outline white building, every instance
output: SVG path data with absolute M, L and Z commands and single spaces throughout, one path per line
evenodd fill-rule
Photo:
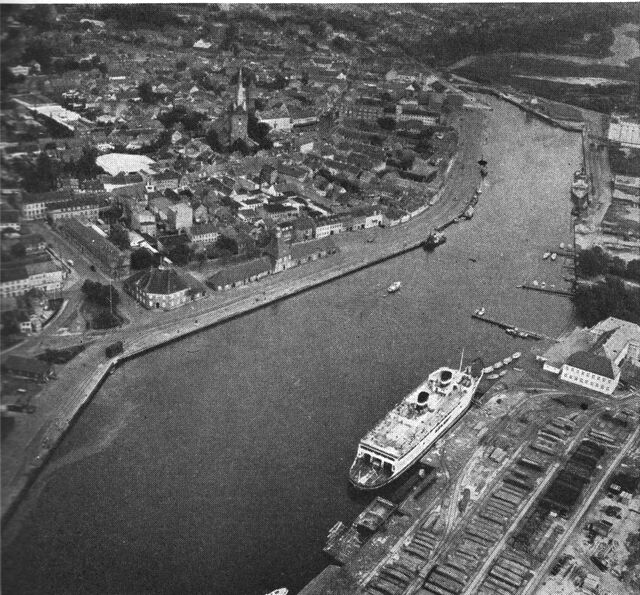
M 561 369 L 560 379 L 599 392 L 610 395 L 617 387 L 620 377 L 620 371 L 619 367 L 605 356 L 601 355 L 596 355 L 586 351 L 580 351 L 571 355 L 563 365 Z
M 167 209 L 167 221 L 170 229 L 174 231 L 189 230 L 193 224 L 193 209 L 187 204 L 183 203 L 179 203 L 171 206 Z

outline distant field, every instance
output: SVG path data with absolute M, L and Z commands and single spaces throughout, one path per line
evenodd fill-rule
M 611 79 L 617 81 L 623 81 L 636 82 L 640 81 L 640 70 L 632 68 L 604 65 L 586 65 L 558 60 L 510 55 L 493 54 L 486 56 L 480 56 L 468 64 L 456 70 L 456 74 L 484 82 L 494 81 L 506 84 L 516 84 L 523 79 L 515 75 L 584 78 L 592 78 Z
M 620 111 L 639 116 L 640 108 L 637 99 L 640 76 L 640 68 L 596 64 L 586 65 L 573 62 L 542 58 L 494 54 L 467 61 L 464 65 L 455 70 L 456 74 L 483 84 L 492 84 L 505 85 L 542 97 L 566 103 L 605 114 Z

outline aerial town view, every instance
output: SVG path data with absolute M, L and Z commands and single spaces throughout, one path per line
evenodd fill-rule
M 1 589 L 3 594 L 422 595 L 638 595 L 640 591 L 640 3 L 356 3 L 12 4 L 0 8 L 0 139 Z

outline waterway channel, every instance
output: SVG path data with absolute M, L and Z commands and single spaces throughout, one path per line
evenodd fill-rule
M 518 290 L 515 285 L 534 278 L 560 284 L 563 264 L 541 260 L 545 248 L 570 241 L 569 183 L 581 160 L 579 135 L 551 127 L 498 100 L 485 98 L 495 109 L 487 114 L 485 155 L 491 172 L 473 220 L 447 229 L 448 242 L 431 254 L 415 251 L 151 353 L 124 365 L 108 380 L 65 439 L 4 533 L 3 593 L 199 593 L 257 595 L 283 585 L 295 592 L 326 565 L 322 550 L 327 530 L 338 520 L 350 521 L 364 506 L 348 491 L 347 472 L 360 437 L 404 394 L 438 366 L 457 362 L 464 347 L 466 359 L 480 354 L 487 363 L 535 345 L 469 318 L 480 304 L 494 317 L 555 336 L 574 323 L 571 304 L 566 298 Z M 401 280 L 402 290 L 390 297 L 385 289 L 392 281 Z

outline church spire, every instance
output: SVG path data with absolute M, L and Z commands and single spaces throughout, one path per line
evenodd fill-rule
M 238 75 L 238 80 L 236 98 L 234 108 L 239 109 L 246 111 L 247 107 L 246 95 L 243 83 L 242 67 L 240 67 Z

